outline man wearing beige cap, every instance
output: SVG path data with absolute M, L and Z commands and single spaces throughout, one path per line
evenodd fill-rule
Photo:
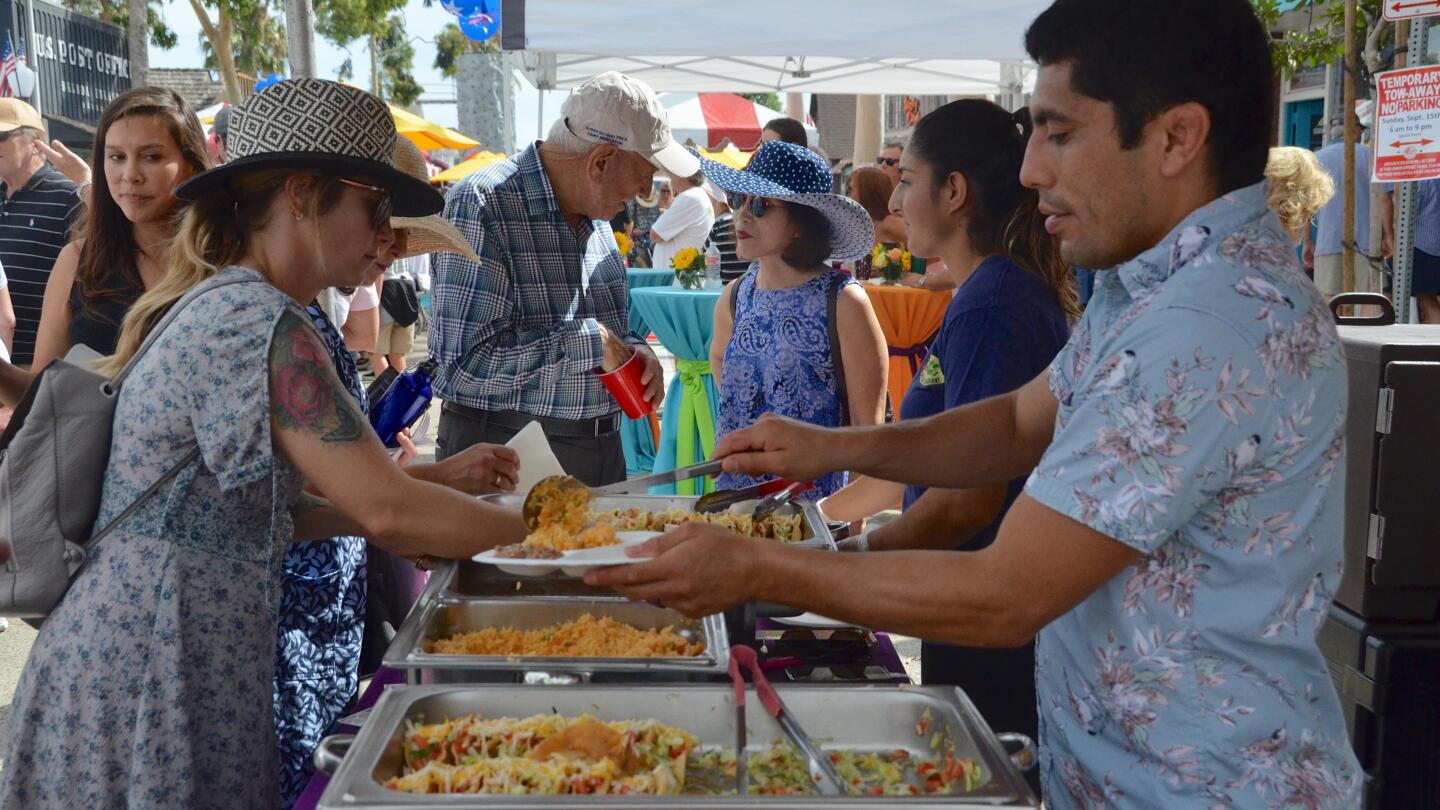
M 594 372 L 615 370 L 637 352 L 645 365 L 646 400 L 657 405 L 664 393 L 660 364 L 640 336 L 628 333 L 628 297 L 625 270 L 607 221 L 633 197 L 648 194 L 657 168 L 686 178 L 699 172 L 699 160 L 673 140 L 663 108 L 648 85 L 610 71 L 575 87 L 546 139 L 460 182 L 449 194 L 444 215 L 464 233 L 482 261 L 476 262 L 450 254 L 435 257 L 430 352 L 440 362 L 436 390 L 445 402 L 437 437 L 437 458 L 458 452 L 477 442 L 503 443 L 531 421 L 539 421 L 565 471 L 593 486 L 624 480 L 625 466 L 621 448 L 619 408 Z
M 33 107 L 18 98 L 0 98 L 0 262 L 9 280 L 16 321 L 15 336 L 11 354 L 16 364 L 30 363 L 47 280 L 58 254 L 69 240 L 69 230 L 82 205 L 79 187 L 50 165 L 41 150 L 45 134 L 45 124 Z

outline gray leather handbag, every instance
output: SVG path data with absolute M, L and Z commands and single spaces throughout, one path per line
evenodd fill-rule
M 100 506 L 104 477 L 111 449 L 112 423 L 121 386 L 140 358 L 186 305 L 203 293 L 232 283 L 257 282 L 251 278 L 201 282 L 174 305 L 113 381 L 86 367 L 55 359 L 34 380 L 0 440 L 0 557 L 5 559 L 0 575 L 0 616 L 35 618 L 47 616 L 58 604 L 92 548 L 171 481 L 200 455 L 196 446 L 105 527 L 91 534 Z

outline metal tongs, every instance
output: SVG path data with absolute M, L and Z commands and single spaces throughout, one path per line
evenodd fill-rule
M 742 667 L 749 670 L 758 696 L 766 711 L 777 720 L 789 739 L 809 759 L 809 772 L 821 795 L 833 796 L 846 795 L 842 783 L 830 760 L 802 729 L 766 677 L 759 663 L 757 654 L 752 647 L 737 644 L 730 650 L 729 673 L 733 681 L 737 707 L 737 727 L 744 735 L 744 708 L 746 688 Z M 738 787 L 741 795 L 747 795 L 747 779 L 744 737 L 742 735 L 736 757 Z
M 758 498 L 762 499 L 753 510 L 752 519 L 759 520 L 768 516 L 786 504 L 796 496 L 808 490 L 813 486 L 812 482 L 791 482 L 783 480 L 773 480 L 749 487 L 735 490 L 720 490 L 702 495 L 694 506 L 694 511 L 700 514 L 725 511 L 736 504 Z

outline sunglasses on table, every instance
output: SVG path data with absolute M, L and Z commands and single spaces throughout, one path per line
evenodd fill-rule
M 898 166 L 900 159 L 898 158 L 889 158 L 881 156 L 876 159 L 877 164 L 881 166 L 886 166 L 893 167 Z
M 371 225 L 377 232 L 388 223 L 392 216 L 393 206 L 392 194 L 388 189 L 344 178 L 336 178 L 339 183 L 354 188 L 375 193 L 377 197 L 371 211 Z
M 727 192 L 726 198 L 727 204 L 732 210 L 738 212 L 748 205 L 751 215 L 757 218 L 763 217 L 768 209 L 774 206 L 774 202 L 762 197 L 742 194 L 734 192 Z

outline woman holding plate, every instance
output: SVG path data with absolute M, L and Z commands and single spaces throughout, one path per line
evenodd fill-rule
M 360 90 L 324 80 L 298 79 L 274 84 L 235 110 L 229 134 L 230 163 L 189 178 L 175 193 L 188 201 L 164 279 L 137 301 L 126 317 L 108 373 L 135 361 L 117 397 L 111 450 L 97 525 L 107 524 L 135 504 L 137 508 L 97 545 L 39 634 L 15 695 L 0 779 L 0 805 L 11 807 L 257 808 L 275 806 L 279 797 L 272 699 L 282 558 L 293 540 L 360 534 L 398 554 L 462 558 L 524 537 L 520 514 L 408 476 L 394 464 L 341 383 L 304 307 L 325 287 L 359 285 L 395 241 L 389 215 L 424 216 L 438 212 L 443 200 L 428 184 L 397 170 L 392 162 L 396 133 L 386 104 Z M 307 482 L 329 501 L 303 494 Z

